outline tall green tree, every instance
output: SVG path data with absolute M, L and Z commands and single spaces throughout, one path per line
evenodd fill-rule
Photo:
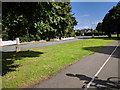
M 52 26 L 54 28 L 57 30 L 55 34 L 56 34 L 57 38 L 58 36 L 60 40 L 62 36 L 63 37 L 67 36 L 67 34 L 72 34 L 74 31 L 74 26 L 77 25 L 77 20 L 76 22 L 75 17 L 72 16 L 75 14 L 71 14 L 71 8 L 73 7 L 71 7 L 69 2 L 62 2 L 60 3 L 52 3 L 54 6 L 54 10 L 56 15 L 57 21 L 57 23 L 53 23 Z
M 49 40 L 52 38 L 59 37 L 59 38 L 63 37 L 69 32 L 73 31 L 73 28 L 77 23 L 74 17 L 73 18 L 73 14 L 69 13 L 71 12 L 71 8 L 70 3 L 64 2 L 54 3 L 56 2 L 34 2 L 30 3 L 26 2 L 13 2 L 9 3 L 4 2 L 3 5 L 3 16 L 2 20 L 3 32 L 3 37 L 6 36 L 8 36 L 8 39 L 14 39 L 17 37 L 21 37 L 22 40 L 30 41 L 35 40 L 40 40 L 42 39 Z
M 97 25 L 96 29 L 98 32 L 102 32 L 102 23 L 100 21 Z
M 120 2 L 117 2 L 119 3 L 110 10 L 109 11 L 106 15 L 103 20 L 102 26 L 102 30 L 105 31 L 106 35 L 107 34 L 110 38 L 112 33 L 117 33 L 117 37 L 119 37 L 120 31 Z

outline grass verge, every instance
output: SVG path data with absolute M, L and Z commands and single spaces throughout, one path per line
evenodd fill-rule
M 49 46 L 37 48 L 26 50 L 17 53 L 15 52 L 7 52 L 2 53 L 3 73 L 2 79 L 3 81 L 3 88 L 12 88 L 23 87 L 27 87 L 45 79 L 46 79 L 50 76 L 54 75 L 55 73 L 59 71 L 64 67 L 71 64 L 72 63 L 77 61 L 86 56 L 94 53 L 95 51 L 104 46 L 107 45 L 112 42 L 116 40 L 112 39 L 106 38 L 96 38 L 94 39 L 89 39 L 78 41 L 61 44 Z M 91 50 L 83 49 L 87 47 L 93 47 L 92 50 L 90 49 Z

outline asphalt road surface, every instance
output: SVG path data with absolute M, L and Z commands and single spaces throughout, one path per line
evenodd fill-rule
M 78 37 L 72 40 L 58 41 L 51 42 L 41 43 L 34 43 L 30 44 L 20 45 L 20 50 L 30 49 L 34 48 L 47 46 L 52 45 L 65 43 L 70 42 L 82 40 L 91 38 L 91 36 L 81 36 L 79 37 Z M 1 48 L 0 46 L 0 51 L 5 52 L 16 51 L 16 45 L 13 45 L 9 46 L 4 46 Z
M 83 88 L 81 89 L 86 90 L 92 88 L 98 89 L 99 88 L 100 90 L 104 90 L 104 88 L 107 88 L 107 90 L 118 90 L 119 87 L 120 89 L 120 82 L 118 82 L 120 79 L 119 68 L 118 64 L 120 64 L 120 48 L 119 43 L 120 41 L 116 41 L 104 47 L 97 51 L 95 52 L 97 53 L 88 56 L 80 60 L 72 65 L 61 71 L 61 72 L 54 76 L 50 79 L 46 80 L 35 86 L 33 87 L 36 88 Z M 92 50 L 93 47 L 89 47 L 87 48 L 83 48 L 87 50 Z

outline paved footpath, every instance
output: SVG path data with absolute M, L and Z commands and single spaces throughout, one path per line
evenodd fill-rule
M 86 90 L 90 88 L 105 88 L 111 89 L 112 88 L 114 90 L 120 88 L 118 85 L 120 85 L 117 81 L 118 81 L 118 75 L 119 77 L 118 68 L 118 64 L 120 64 L 120 46 L 118 46 L 120 41 L 116 41 L 104 47 L 98 51 L 95 52 L 97 53 L 88 56 L 84 58 L 63 70 L 59 73 L 50 79 L 46 80 L 35 86 L 33 87 L 36 88 L 84 88 L 82 89 Z M 100 89 L 102 90 L 104 89 Z

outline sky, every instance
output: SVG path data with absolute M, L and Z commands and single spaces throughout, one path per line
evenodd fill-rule
M 97 25 L 98 22 L 102 22 L 102 21 L 104 17 L 108 12 L 111 8 L 117 4 L 117 2 L 71 2 L 72 9 L 72 13 L 76 14 L 74 16 L 76 19 L 78 23 L 79 24 L 75 26 L 74 29 L 79 29 L 90 28 L 95 29 Z

